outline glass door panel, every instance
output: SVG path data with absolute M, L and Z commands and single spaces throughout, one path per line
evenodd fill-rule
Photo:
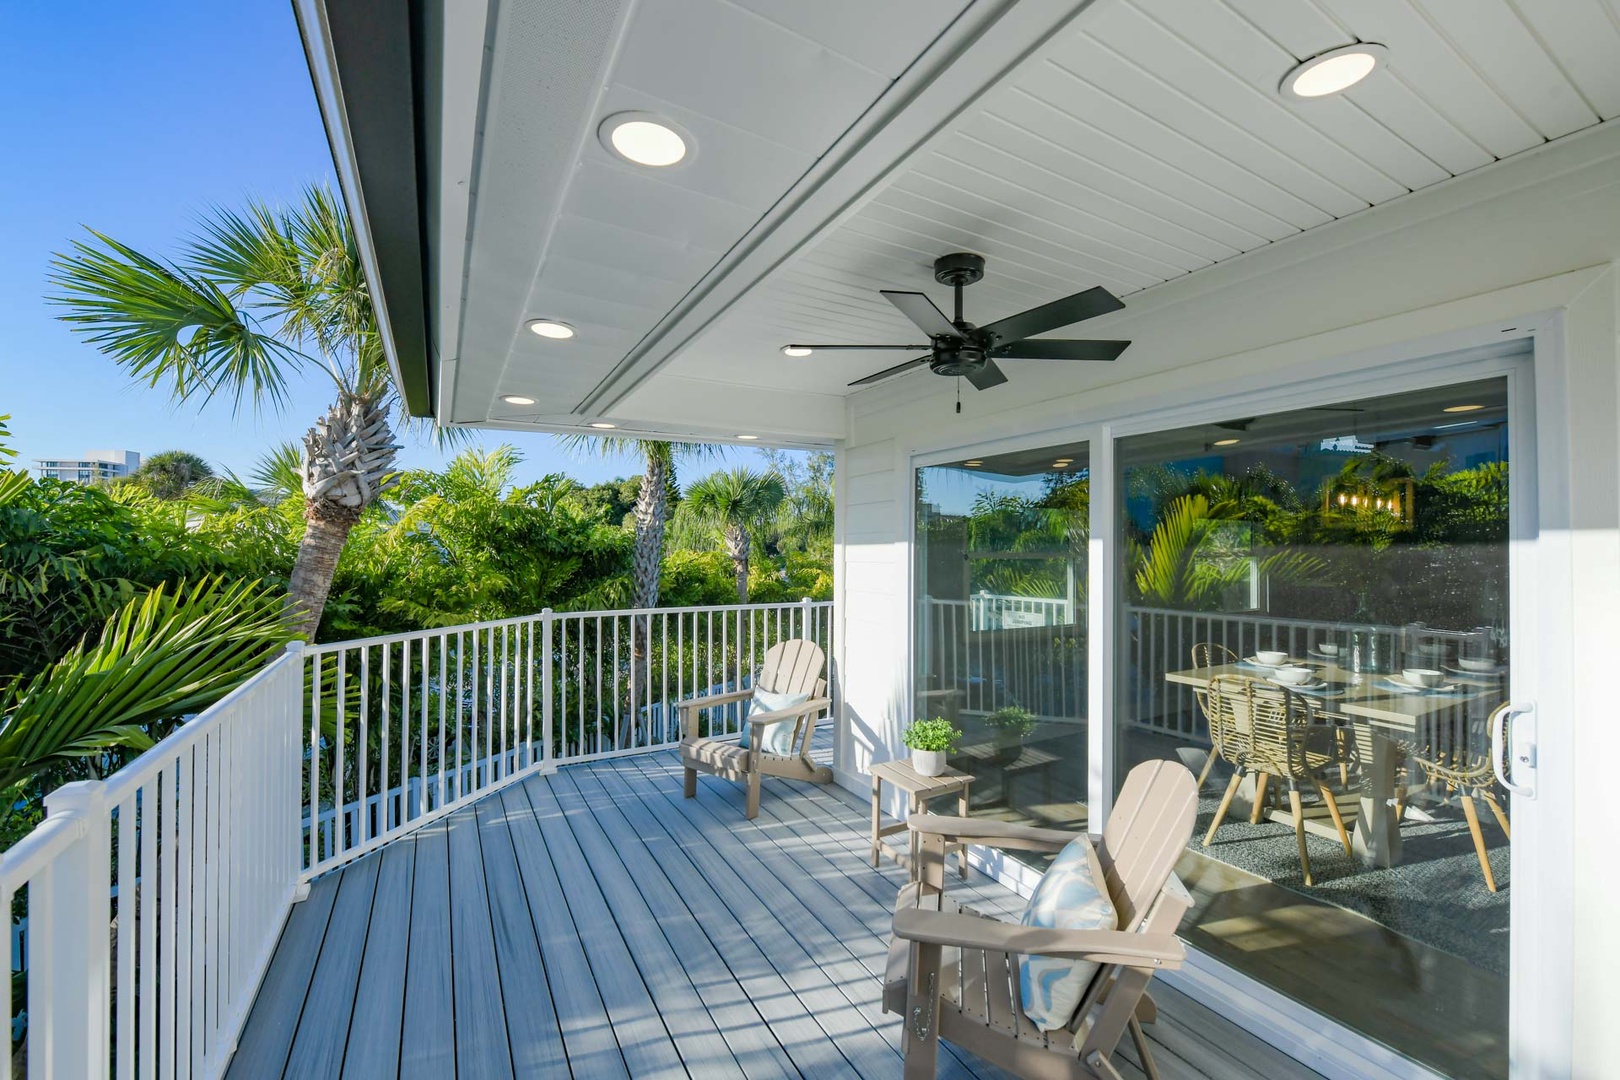
M 949 719 L 963 733 L 949 763 L 976 776 L 970 792 L 972 813 L 1052 827 L 1083 828 L 1086 820 L 1086 687 L 1085 590 L 1089 502 L 1088 461 L 1085 444 L 1072 444 L 917 469 L 914 716 Z
M 1487 720 L 1508 687 L 1508 389 L 1503 378 L 1125 438 L 1118 443 L 1120 508 L 1116 776 L 1147 758 L 1178 759 L 1203 778 L 1197 831 L 1177 870 L 1197 901 L 1182 930 L 1189 943 L 1289 997 L 1452 1077 L 1507 1076 L 1510 803 L 1489 774 Z

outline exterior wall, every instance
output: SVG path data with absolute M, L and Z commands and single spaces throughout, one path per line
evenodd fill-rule
M 1535 329 L 1553 349 L 1562 341 L 1565 393 L 1550 379 L 1537 388 L 1537 439 L 1541 454 L 1565 457 L 1564 482 L 1542 483 L 1535 562 L 1537 618 L 1547 640 L 1573 643 L 1554 685 L 1538 686 L 1542 800 L 1547 816 L 1574 824 L 1563 836 L 1538 836 L 1533 858 L 1548 880 L 1515 882 L 1520 901 L 1539 889 L 1539 906 L 1570 929 L 1572 974 L 1552 970 L 1558 1000 L 1537 1002 L 1548 1017 L 1541 1060 L 1515 1062 L 1522 1075 L 1606 1076 L 1620 1057 L 1619 921 L 1613 918 L 1620 868 L 1611 851 L 1620 820 L 1608 791 L 1620 758 L 1611 674 L 1620 637 L 1620 271 L 1620 128 L 1608 125 L 1132 297 L 1126 311 L 1086 327 L 1097 336 L 1131 338 L 1133 347 L 1114 365 L 1007 363 L 1011 383 L 983 394 L 964 389 L 962 415 L 954 414 L 954 382 L 916 374 L 850 399 L 846 443 L 840 447 L 838 576 L 840 676 L 845 713 L 840 746 L 840 780 L 861 791 L 868 763 L 902 754 L 897 734 L 908 720 L 911 456 L 955 449 L 990 452 L 997 442 L 1311 380 L 1328 380 Z M 1569 896 L 1549 886 L 1577 866 Z M 1543 962 L 1515 951 L 1516 973 Z
M 91 483 L 131 475 L 141 464 L 141 454 L 132 451 L 108 450 L 104 451 L 89 451 L 83 459 L 52 458 L 48 459 L 36 459 L 36 467 L 41 477 L 74 483 Z

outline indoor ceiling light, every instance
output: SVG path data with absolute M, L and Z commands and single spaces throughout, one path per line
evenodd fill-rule
M 533 319 L 526 324 L 530 331 L 539 336 L 555 340 L 565 340 L 575 337 L 575 330 L 567 324 L 556 320 L 546 319 Z
M 965 467 L 972 468 L 978 468 L 982 466 L 983 462 L 980 460 L 970 460 L 963 463 Z
M 1056 463 L 1064 465 L 1072 464 L 1074 459 L 1065 457 L 1065 458 L 1056 459 Z
M 1069 466 L 1070 462 L 1060 461 L 1054 462 L 1052 467 L 1055 469 L 1064 469 Z
M 600 421 L 596 422 L 590 422 L 589 427 L 596 429 L 612 429 L 616 428 L 616 425 L 609 422 Z
M 736 438 L 743 441 L 753 441 L 759 438 L 757 435 L 749 434 L 740 434 L 736 436 Z
M 813 350 L 809 347 L 793 345 L 782 346 L 781 352 L 790 357 L 802 357 L 810 355 Z
M 1213 446 L 1218 447 L 1224 447 L 1238 444 L 1240 440 L 1236 438 L 1227 438 L 1214 441 Z
M 616 155 L 635 164 L 652 167 L 665 167 L 677 164 L 688 156 L 689 140 L 668 121 L 645 113 L 625 112 L 609 116 L 600 127 L 599 136 L 606 147 Z
M 1285 99 L 1297 101 L 1317 99 L 1342 92 L 1362 81 L 1388 56 L 1384 46 L 1372 43 L 1357 43 L 1322 53 L 1299 63 L 1285 75 L 1278 89 Z
M 1449 413 L 1462 413 L 1482 410 L 1486 406 L 1479 404 L 1462 404 L 1444 408 L 1442 412 Z
M 508 395 L 502 395 L 500 400 L 508 404 L 520 406 L 530 406 L 535 404 L 536 400 L 530 397 L 519 395 L 512 394 Z

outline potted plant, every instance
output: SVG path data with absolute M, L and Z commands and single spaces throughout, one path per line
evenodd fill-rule
M 937 717 L 933 719 L 921 719 L 913 721 L 903 733 L 903 742 L 912 750 L 911 763 L 916 772 L 924 776 L 940 776 L 947 767 L 946 755 L 964 734 L 948 720 Z
M 1035 730 L 1036 723 L 1032 714 L 1021 706 L 1007 705 L 990 714 L 986 719 L 994 734 L 994 742 L 998 759 L 1004 762 L 1015 761 L 1022 752 L 1024 739 Z

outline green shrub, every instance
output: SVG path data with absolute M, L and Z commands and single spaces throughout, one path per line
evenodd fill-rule
M 963 736 L 963 732 L 955 727 L 951 722 L 943 718 L 912 721 L 903 734 L 903 740 L 906 746 L 914 750 L 943 752 L 951 750 L 957 741 Z

